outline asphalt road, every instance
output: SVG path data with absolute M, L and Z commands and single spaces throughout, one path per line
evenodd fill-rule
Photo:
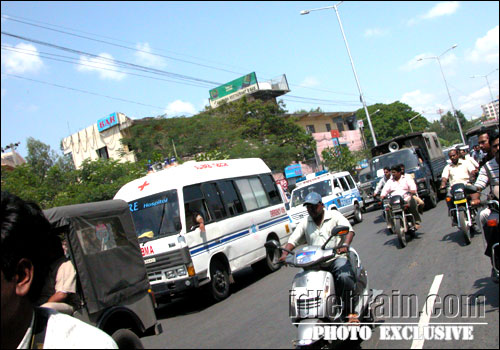
M 491 281 L 490 275 L 491 267 L 484 253 L 484 239 L 479 235 L 474 236 L 470 245 L 466 246 L 460 233 L 448 217 L 445 202 L 440 200 L 437 207 L 424 213 L 423 222 L 416 239 L 410 240 L 406 248 L 400 249 L 395 235 L 388 235 L 379 209 L 365 213 L 363 222 L 354 226 L 356 234 L 353 245 L 360 255 L 363 264 L 368 272 L 370 288 L 383 290 L 386 297 L 378 299 L 374 308 L 376 312 L 376 321 L 384 327 L 392 323 L 417 323 L 436 276 L 442 275 L 430 323 L 466 323 L 472 327 L 473 340 L 424 341 L 423 348 L 499 348 L 499 286 Z M 232 294 L 228 299 L 215 304 L 208 301 L 202 293 L 196 293 L 163 305 L 157 312 L 157 316 L 162 324 L 164 332 L 159 336 L 143 338 L 145 348 L 292 348 L 292 341 L 296 336 L 296 330 L 288 316 L 288 292 L 297 269 L 288 267 L 266 276 L 258 275 L 249 268 L 235 274 L 235 282 L 232 286 Z M 412 340 L 381 340 L 381 325 L 373 330 L 371 338 L 361 343 L 360 348 L 412 348 Z M 413 304 L 404 302 L 402 308 L 393 305 L 390 314 L 387 301 L 394 299 L 397 294 L 412 295 Z M 382 308 L 382 301 L 386 302 Z

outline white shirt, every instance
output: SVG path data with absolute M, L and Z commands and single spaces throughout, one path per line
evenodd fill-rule
M 353 231 L 352 227 L 348 219 L 345 218 L 341 213 L 336 210 L 324 210 L 324 216 L 322 221 L 318 227 L 310 215 L 300 221 L 297 227 L 289 238 L 288 243 L 294 244 L 294 247 L 305 243 L 312 245 L 322 246 L 330 236 L 331 230 L 337 226 L 349 226 L 349 231 Z M 326 248 L 333 248 L 339 245 L 341 238 L 338 235 L 330 240 Z
M 479 168 L 479 163 L 472 157 L 468 154 L 466 154 L 465 157 L 465 161 L 469 161 L 475 168 Z
M 465 184 L 469 182 L 470 174 L 476 169 L 470 162 L 459 159 L 457 164 L 448 164 L 443 170 L 442 174 L 442 178 L 448 179 L 450 187 L 456 184 L 460 183 Z
M 68 315 L 63 314 L 51 309 L 45 308 L 41 308 L 45 313 L 49 315 L 44 342 L 43 349 L 118 349 L 117 345 L 111 337 L 103 331 L 82 321 Z M 32 320 L 30 325 L 17 349 L 29 349 L 32 336 L 32 332 L 34 323 L 34 311 Z

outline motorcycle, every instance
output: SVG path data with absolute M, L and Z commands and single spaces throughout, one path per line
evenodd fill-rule
M 402 196 L 398 195 L 394 195 L 389 198 L 389 206 L 388 215 L 392 220 L 392 232 L 396 233 L 401 247 L 403 248 L 406 247 L 407 243 L 406 235 L 409 234 L 411 238 L 416 238 L 416 224 L 414 216 L 409 211 L 409 204 L 406 204 Z
M 473 207 L 469 204 L 470 199 L 468 195 L 477 191 L 473 185 L 456 184 L 451 187 L 450 192 L 452 197 L 447 197 L 446 201 L 452 201 L 455 207 L 450 210 L 450 215 L 455 215 L 456 221 L 459 228 L 462 232 L 464 236 L 464 239 L 467 245 L 471 243 L 471 237 L 474 232 L 479 232 L 479 231 L 475 224 L 476 220 L 475 219 L 477 212 L 477 208 Z
M 390 197 L 387 197 L 382 200 L 383 217 L 386 222 L 388 230 L 389 230 L 390 234 L 394 234 L 393 225 L 393 220 L 392 213 L 390 209 Z
M 303 246 L 293 252 L 280 247 L 279 242 L 272 240 L 265 243 L 266 249 L 286 251 L 290 254 L 282 264 L 303 269 L 295 275 L 290 293 L 289 303 L 292 322 L 298 329 L 298 337 L 294 342 L 295 348 L 316 348 L 331 347 L 336 340 L 326 339 L 324 335 L 317 331 L 318 327 L 334 323 L 341 324 L 345 323 L 345 309 L 343 303 L 338 301 L 335 291 L 334 277 L 330 271 L 322 269 L 323 264 L 335 258 L 337 248 L 326 249 L 328 242 L 337 235 L 343 236 L 349 232 L 349 228 L 345 226 L 339 226 L 332 230 L 330 237 L 322 246 Z M 361 264 L 358 253 L 350 246 L 349 257 L 356 276 L 356 286 L 354 295 L 352 300 L 355 310 L 363 324 L 374 322 L 370 307 L 371 302 L 383 291 L 369 290 L 367 273 Z

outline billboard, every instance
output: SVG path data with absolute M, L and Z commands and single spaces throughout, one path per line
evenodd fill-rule
M 295 165 L 291 165 L 285 168 L 285 177 L 286 179 L 295 177 L 299 177 L 302 176 L 302 169 L 300 164 L 293 164 Z
M 98 128 L 98 131 L 101 132 L 110 128 L 113 126 L 118 124 L 119 122 L 117 113 L 113 113 L 108 116 L 108 117 L 98 120 L 97 124 Z
M 212 108 L 218 107 L 222 103 L 234 101 L 248 94 L 259 90 L 256 76 L 255 71 L 244 76 L 227 83 L 209 91 L 210 95 L 210 104 Z

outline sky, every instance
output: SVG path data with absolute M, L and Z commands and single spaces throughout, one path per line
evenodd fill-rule
M 229 2 L 63 2 L 1 1 L 1 147 L 20 141 L 17 151 L 23 156 L 27 156 L 26 141 L 29 136 L 49 145 L 59 154 L 61 139 L 87 127 L 115 112 L 121 112 L 133 119 L 163 115 L 169 117 L 194 115 L 208 106 L 209 90 L 254 71 L 260 83 L 286 75 L 291 91 L 281 97 L 288 112 L 320 108 L 326 112 L 350 112 L 363 107 L 337 16 L 333 9 L 313 11 L 301 16 L 300 11 L 332 6 L 339 2 Z M 481 105 L 499 97 L 499 1 L 402 2 L 377 1 L 373 2 L 343 2 L 337 8 L 362 91 L 368 106 L 378 103 L 404 102 L 431 121 L 439 118 L 439 108 L 445 113 L 451 109 L 451 103 L 469 119 L 482 115 Z M 443 67 L 444 80 L 439 67 L 439 61 Z

